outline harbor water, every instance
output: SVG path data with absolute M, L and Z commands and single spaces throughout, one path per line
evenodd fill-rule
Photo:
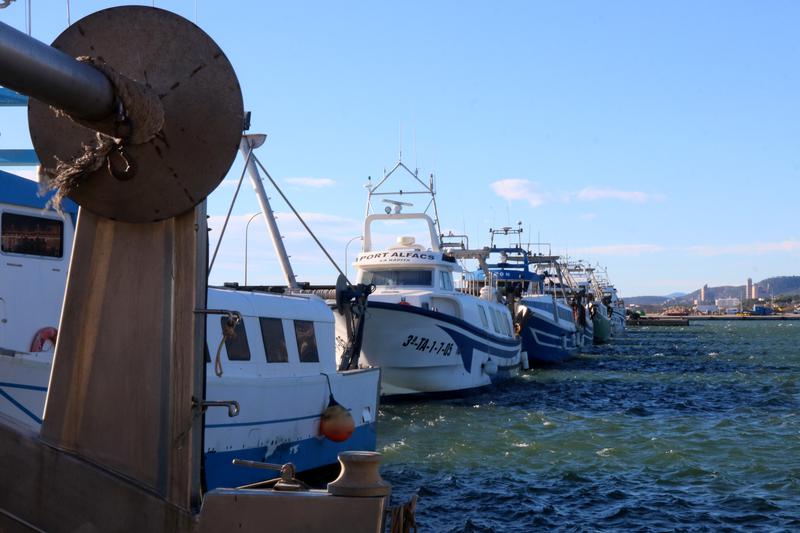
M 626 335 L 560 366 L 531 372 L 516 380 L 468 398 L 384 405 L 380 412 L 379 450 L 385 454 L 383 473 L 398 500 L 418 492 L 417 521 L 422 531 L 448 532 L 489 531 L 800 531 L 800 322 L 703 322 L 684 327 L 629 328 Z

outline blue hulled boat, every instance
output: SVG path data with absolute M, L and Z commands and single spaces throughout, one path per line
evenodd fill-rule
M 523 354 L 527 354 L 528 366 L 544 365 L 562 362 L 573 357 L 577 354 L 582 335 L 577 326 L 573 307 L 567 302 L 565 294 L 559 296 L 558 287 L 563 284 L 552 279 L 548 270 L 536 271 L 535 265 L 551 265 L 558 271 L 557 257 L 533 255 L 522 247 L 491 248 L 491 255 L 499 254 L 499 258 L 497 263 L 487 263 L 488 268 L 498 287 L 503 289 L 508 298 L 513 298 L 515 310 L 514 316 L 515 326 L 521 338 Z

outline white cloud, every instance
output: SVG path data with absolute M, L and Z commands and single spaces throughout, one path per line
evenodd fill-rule
M 574 194 L 575 198 L 582 201 L 617 200 L 638 203 L 642 203 L 655 200 L 662 200 L 664 195 L 647 193 L 639 191 L 625 191 L 606 188 L 587 187 Z
M 285 182 L 294 185 L 298 185 L 303 187 L 316 188 L 320 188 L 333 186 L 336 184 L 335 180 L 327 178 L 296 177 L 285 178 Z
M 653 244 L 615 244 L 613 245 L 601 245 L 597 246 L 581 247 L 569 250 L 570 255 L 587 255 L 591 256 L 596 255 L 631 256 L 635 256 L 662 252 L 666 250 L 664 246 Z
M 522 200 L 526 201 L 533 207 L 537 207 L 543 204 L 547 199 L 546 195 L 537 190 L 537 185 L 526 179 L 504 179 L 490 183 L 491 187 L 495 194 L 500 197 L 507 200 Z
M 800 241 L 792 239 L 776 242 L 767 242 L 744 244 L 720 245 L 699 245 L 687 247 L 687 251 L 693 254 L 703 256 L 736 255 L 759 255 L 778 252 L 795 252 L 800 251 Z
M 659 201 L 664 199 L 664 195 L 639 191 L 628 191 L 606 188 L 586 187 L 577 192 L 548 193 L 540 190 L 538 184 L 526 179 L 504 179 L 490 183 L 492 189 L 496 195 L 508 201 L 517 200 L 527 201 L 532 207 L 537 207 L 549 201 L 568 203 L 573 200 L 577 200 L 586 202 L 608 200 L 613 200 L 637 203 L 643 203 L 651 201 Z M 596 214 L 589 214 L 583 218 L 592 219 Z

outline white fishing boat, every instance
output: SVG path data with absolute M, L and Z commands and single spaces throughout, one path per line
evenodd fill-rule
M 611 324 L 612 335 L 619 336 L 625 334 L 626 324 L 625 302 L 619 297 L 618 291 L 614 285 L 609 280 L 607 269 L 603 269 L 598 271 L 596 275 L 599 287 L 603 295 L 602 300 L 608 309 L 608 313 Z
M 431 196 L 429 205 L 436 209 L 432 178 L 426 185 L 401 161 L 375 186 L 369 188 L 368 209 L 364 225 L 363 248 L 355 262 L 358 282 L 376 286 L 369 298 L 363 338 L 358 364 L 363 367 L 379 367 L 381 371 L 381 394 L 385 396 L 465 392 L 489 385 L 493 381 L 514 375 L 519 372 L 520 341 L 515 334 L 509 310 L 497 301 L 496 294 L 488 288 L 480 298 L 460 292 L 454 288 L 453 273 L 462 270 L 455 260 L 442 249 L 437 222 L 425 213 L 402 213 L 403 207 L 412 204 L 385 199 L 389 205 L 383 214 L 369 214 L 373 197 L 385 195 L 399 196 L 410 192 L 384 192 L 379 189 L 396 170 L 402 169 L 424 187 L 423 193 Z M 422 236 L 424 244 L 411 235 L 397 236 L 395 244 L 385 247 L 377 244 L 375 226 L 386 222 L 390 228 L 405 223 L 416 223 L 424 228 Z M 337 318 L 337 336 L 344 336 L 347 329 L 345 321 Z
M 611 326 L 613 335 L 618 336 L 623 335 L 626 329 L 625 308 L 624 302 L 619 296 L 617 289 L 612 285 L 608 285 L 604 287 L 604 301 L 607 301 L 607 305 L 610 311 Z
M 611 311 L 604 301 L 603 290 L 599 283 L 593 267 L 586 267 L 585 270 L 587 274 L 590 285 L 589 300 L 594 333 L 594 340 L 595 344 L 602 344 L 610 341 L 612 332 Z
M 379 379 L 378 369 L 336 372 L 333 314 L 322 299 L 314 295 L 279 295 L 224 288 L 210 288 L 208 292 L 208 308 L 239 311 L 241 319 L 234 327 L 235 337 L 224 337 L 229 316 L 208 316 L 207 335 L 209 350 L 206 396 L 209 401 L 236 400 L 241 413 L 233 419 L 222 409 L 209 410 L 206 415 L 205 438 L 205 474 L 208 487 L 237 486 L 262 480 L 264 475 L 257 470 L 232 467 L 232 459 L 240 459 L 280 464 L 293 463 L 299 473 L 337 464 L 337 453 L 349 450 L 374 450 L 376 445 L 377 394 Z M 333 399 L 349 411 L 355 422 L 354 430 L 339 443 L 337 435 L 324 436 L 320 429 L 320 419 Z M 216 348 L 221 345 L 220 369 L 216 369 Z

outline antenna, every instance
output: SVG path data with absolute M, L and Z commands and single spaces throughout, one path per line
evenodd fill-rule
M 413 132 L 413 144 L 414 158 L 415 162 L 414 164 L 415 168 L 415 172 L 418 172 L 419 167 L 418 163 L 417 152 L 416 131 L 416 127 Z
M 402 121 L 399 121 L 399 128 L 398 149 L 399 153 L 398 160 L 398 161 L 402 161 Z

